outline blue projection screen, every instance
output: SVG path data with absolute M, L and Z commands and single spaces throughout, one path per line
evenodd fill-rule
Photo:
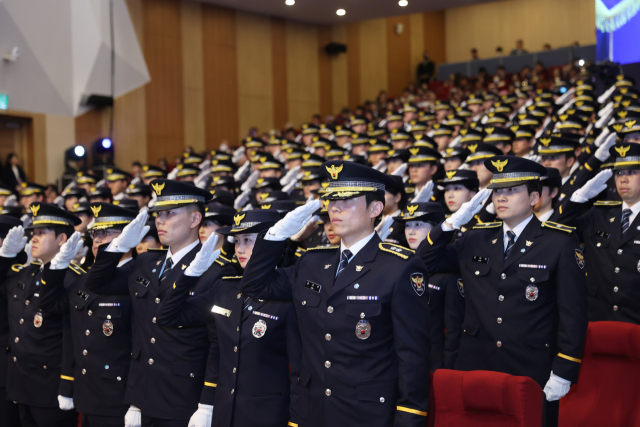
M 640 62 L 640 0 L 595 0 L 597 37 L 596 57 L 599 62 L 607 60 L 624 64 Z

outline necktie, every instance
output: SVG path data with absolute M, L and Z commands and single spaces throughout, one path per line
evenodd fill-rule
M 505 251 L 504 254 L 504 259 L 506 260 L 513 247 L 515 243 L 516 236 L 514 232 L 510 230 L 506 232 L 506 233 L 508 240 L 507 246 Z
M 630 209 L 623 209 L 622 214 L 622 234 L 623 234 L 629 229 L 630 223 L 629 219 L 632 212 Z
M 337 271 L 336 277 L 338 277 L 341 272 L 345 269 L 352 255 L 352 253 L 347 249 L 345 249 L 342 253 L 340 262 Z
M 162 282 L 169 274 L 172 268 L 173 264 L 173 262 L 171 258 L 169 258 L 166 260 L 165 267 L 160 278 L 160 282 Z

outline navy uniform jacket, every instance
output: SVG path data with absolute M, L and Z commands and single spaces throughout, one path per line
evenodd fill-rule
M 242 280 L 242 293 L 255 298 L 292 301 L 296 310 L 303 348 L 303 354 L 299 380 L 299 404 L 297 411 L 301 427 L 318 426 L 424 426 L 429 397 L 428 389 L 430 358 L 428 295 L 424 295 L 428 280 L 425 266 L 410 250 L 382 242 L 375 234 L 372 239 L 358 252 L 339 276 L 335 278 L 340 257 L 339 247 L 311 249 L 303 254 L 293 267 L 274 269 L 287 243 L 258 238 Z
M 15 258 L 0 258 L 0 277 L 6 277 L 3 284 L 7 299 L 7 307 L 9 327 L 9 358 L 7 376 L 7 400 L 38 407 L 58 407 L 58 394 L 68 397 L 73 396 L 73 360 L 69 320 L 67 316 L 44 313 L 40 307 L 40 299 L 42 272 L 40 263 L 35 263 L 25 266 L 19 264 L 11 265 Z M 74 266 L 64 270 L 63 282 L 65 288 L 72 286 L 83 273 Z
M 73 340 L 74 370 L 74 405 L 77 411 L 84 414 L 107 416 L 124 416 L 130 406 L 122 401 L 125 393 L 131 357 L 132 328 L 131 317 L 131 302 L 129 296 L 107 295 L 100 295 L 87 290 L 86 283 L 89 276 L 85 274 L 70 287 L 64 290 L 61 281 L 62 270 L 53 270 L 45 268 L 40 296 L 41 300 L 40 307 L 47 313 L 62 315 L 69 315 Z M 125 273 L 134 265 L 132 260 L 118 269 Z
M 430 336 L 432 345 L 431 352 L 431 372 L 442 368 L 449 369 L 454 369 L 460 342 L 464 312 L 464 289 L 461 278 L 457 275 L 445 274 L 430 275 L 428 288 L 431 329 Z
M 509 257 L 504 261 L 503 227 L 501 222 L 478 225 L 447 247 L 453 232 L 444 232 L 439 225 L 432 230 L 417 250 L 431 272 L 459 274 L 464 284 L 465 300 L 465 313 L 460 348 L 455 367 L 459 370 L 486 370 L 531 377 L 543 387 L 549 378 L 551 370 L 557 375 L 572 382 L 577 381 L 587 324 L 586 307 L 586 288 L 583 270 L 577 261 L 578 239 L 571 228 L 551 223 L 542 223 L 534 216 L 518 237 Z
M 188 292 L 197 282 L 199 278 L 184 275 L 178 280 L 176 289 L 171 291 L 161 304 L 157 317 L 158 324 L 169 326 L 209 324 L 211 343 L 205 387 L 214 401 L 201 402 L 214 406 L 212 425 L 217 427 L 230 426 L 262 427 L 285 426 L 289 423 L 298 424 L 296 413 L 297 403 L 297 381 L 300 371 L 301 345 L 295 311 L 292 302 L 272 302 L 250 298 L 245 301 L 240 289 L 240 276 L 223 277 L 206 292 L 188 299 Z M 207 280 L 206 274 L 201 280 Z
M 584 185 L 589 180 L 595 176 L 600 171 L 601 161 L 594 156 L 592 156 L 586 163 L 576 169 L 569 179 L 562 185 L 559 191 L 560 193 L 559 197 L 553 202 L 553 207 L 557 210 L 562 202 L 566 199 L 570 198 L 573 193 Z
M 208 348 L 207 327 L 181 328 L 166 328 L 155 324 L 159 305 L 163 298 L 193 259 L 201 247 L 199 243 L 175 265 L 164 281 L 160 284 L 159 275 L 166 257 L 166 250 L 152 250 L 137 256 L 129 273 L 119 271 L 115 268 L 123 254 L 100 250 L 85 286 L 91 292 L 110 295 L 130 295 L 134 320 L 132 352 L 127 388 L 124 401 L 139 408 L 145 417 L 176 420 L 189 419 L 196 410 L 203 384 Z M 220 275 L 234 271 L 229 262 L 219 269 Z M 194 293 L 202 293 L 209 284 L 199 284 Z
M 597 202 L 591 210 L 577 220 L 577 228 L 579 236 L 584 245 L 584 256 L 586 260 L 586 267 L 588 292 L 588 312 L 590 321 L 620 321 L 640 324 L 640 215 L 635 218 L 626 232 L 622 234 L 621 218 L 622 214 L 622 202 Z

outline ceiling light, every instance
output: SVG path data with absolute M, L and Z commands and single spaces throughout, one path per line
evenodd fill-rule
M 337 15 L 340 16 L 344 16 L 346 13 L 347 12 L 343 9 L 338 9 L 336 12 Z
M 291 6 L 295 4 L 295 0 L 286 0 L 285 3 L 286 5 Z
M 401 0 L 398 2 L 399 6 L 404 7 L 408 5 L 408 0 Z

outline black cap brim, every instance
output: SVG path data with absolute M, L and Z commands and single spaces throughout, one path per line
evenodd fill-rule
M 223 235 L 234 235 L 247 234 L 258 233 L 267 230 L 277 223 L 274 221 L 265 221 L 251 227 L 245 228 L 238 228 L 235 226 L 222 227 L 216 230 L 217 233 Z

